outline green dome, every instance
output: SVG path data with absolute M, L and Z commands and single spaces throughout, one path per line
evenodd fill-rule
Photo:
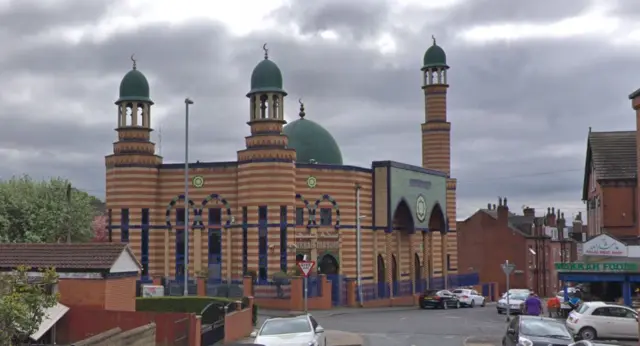
M 118 103 L 124 101 L 141 101 L 152 102 L 150 98 L 150 89 L 149 84 L 145 76 L 138 70 L 135 67 L 125 75 L 120 84 L 119 95 L 119 99 L 115 102 Z
M 278 66 L 272 61 L 266 58 L 256 65 L 252 73 L 251 78 L 251 89 L 247 95 L 248 96 L 254 93 L 265 92 L 277 92 L 286 95 L 286 93 L 283 89 L 283 81 L 282 74 Z
M 307 163 L 314 162 L 320 164 L 325 164 L 342 165 L 343 163 L 341 152 L 339 146 L 333 137 L 325 128 L 313 121 L 301 118 L 290 123 L 284 127 L 283 133 L 288 136 L 288 147 L 296 150 L 297 158 L 297 162 L 302 163 Z
M 443 67 L 448 68 L 446 61 L 446 55 L 444 51 L 441 47 L 436 44 L 435 38 L 433 38 L 433 45 L 427 49 L 424 55 L 423 62 L 423 68 L 436 67 Z

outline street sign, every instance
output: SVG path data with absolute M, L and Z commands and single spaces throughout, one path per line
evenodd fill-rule
M 309 274 L 315 265 L 317 263 L 314 261 L 301 261 L 297 263 L 299 267 L 303 273 L 305 278 L 309 276 Z
M 507 262 L 508 263 L 501 264 L 502 269 L 505 274 L 506 275 L 510 275 L 513 271 L 515 269 L 515 265 Z

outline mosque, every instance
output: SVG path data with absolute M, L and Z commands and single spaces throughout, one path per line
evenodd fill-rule
M 422 156 L 422 167 L 391 161 L 373 161 L 369 168 L 344 164 L 339 145 L 329 132 L 305 113 L 304 105 L 300 103 L 299 118 L 287 124 L 284 118 L 286 95 L 281 70 L 265 51 L 264 57 L 253 70 L 247 95 L 248 103 L 246 146 L 237 151 L 237 161 L 189 163 L 189 186 L 188 253 L 185 254 L 184 163 L 164 163 L 150 139 L 152 102 L 148 81 L 136 65 L 122 78 L 117 101 L 117 140 L 113 145 L 113 153 L 106 157 L 106 200 L 110 241 L 128 242 L 143 266 L 142 278 L 182 277 L 187 269 L 190 276 L 199 275 L 215 280 L 231 282 L 251 272 L 261 280 L 270 280 L 278 271 L 290 272 L 304 255 L 317 262 L 317 271 L 333 277 L 356 278 L 358 233 L 360 229 L 361 282 L 379 287 L 392 287 L 391 283 L 410 282 L 414 291 L 430 280 L 441 280 L 457 273 L 456 206 L 456 179 L 450 177 L 451 157 L 450 124 L 447 120 L 447 66 L 445 51 L 434 41 L 424 55 L 421 76 L 425 107 L 424 121 L 420 123 Z M 416 113 L 416 131 L 419 117 Z

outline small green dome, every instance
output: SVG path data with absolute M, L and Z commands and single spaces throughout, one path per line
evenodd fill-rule
M 327 130 L 317 123 L 304 118 L 304 113 L 302 109 L 300 119 L 295 120 L 284 127 L 283 133 L 288 136 L 288 147 L 296 150 L 297 160 L 298 163 L 310 163 L 339 165 L 343 165 L 342 155 L 339 146 L 333 137 Z
M 435 38 L 433 36 L 433 45 L 427 49 L 424 55 L 423 62 L 423 68 L 436 67 L 441 67 L 448 68 L 446 61 L 446 54 L 442 48 L 436 44 Z
M 286 93 L 283 89 L 283 79 L 282 74 L 278 66 L 272 61 L 265 57 L 254 69 L 251 76 L 251 89 L 247 95 L 248 96 L 254 93 L 265 92 L 276 92 L 286 95 Z
M 120 84 L 119 95 L 119 99 L 115 102 L 118 103 L 124 101 L 141 101 L 152 102 L 150 98 L 150 89 L 149 84 L 145 76 L 138 70 L 135 67 L 125 75 Z

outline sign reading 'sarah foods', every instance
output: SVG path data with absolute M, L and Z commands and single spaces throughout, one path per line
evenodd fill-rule
M 555 269 L 559 271 L 589 272 L 636 272 L 640 269 L 638 263 L 623 262 L 615 263 L 575 263 L 555 263 Z
M 627 257 L 627 246 L 623 243 L 605 234 L 603 234 L 588 241 L 583 244 L 583 255 L 590 256 L 617 257 Z

